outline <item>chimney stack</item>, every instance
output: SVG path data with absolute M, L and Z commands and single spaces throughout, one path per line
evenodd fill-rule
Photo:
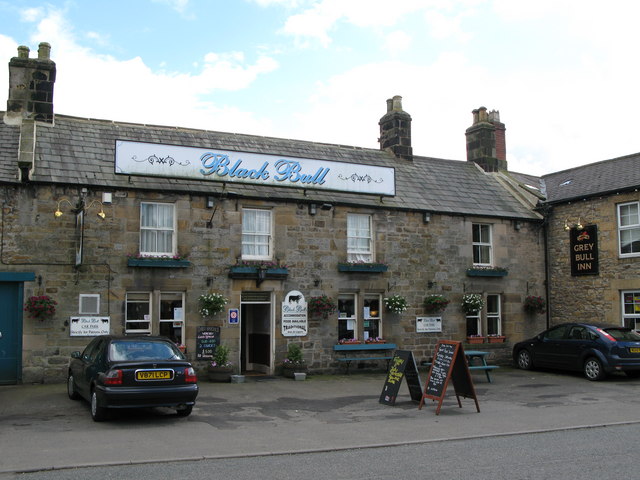
M 466 130 L 467 161 L 475 162 L 487 172 L 496 172 L 500 170 L 507 170 L 506 151 L 506 139 L 505 135 L 506 129 L 504 124 L 500 122 L 499 111 L 495 111 L 487 112 L 486 107 L 481 107 L 473 111 L 473 125 Z
M 4 120 L 6 124 L 19 125 L 26 119 L 53 124 L 54 119 L 53 104 L 53 92 L 56 73 L 55 63 L 50 59 L 51 45 L 42 41 L 39 46 L 37 58 L 29 58 L 29 48 L 25 46 L 18 46 L 18 56 L 10 59 L 9 66 L 9 92 Z
M 402 110 L 402 96 L 395 96 L 387 101 L 387 113 L 379 120 L 380 130 L 380 136 L 379 141 L 381 150 L 388 150 L 397 157 L 411 161 L 413 157 L 411 142 L 411 116 Z

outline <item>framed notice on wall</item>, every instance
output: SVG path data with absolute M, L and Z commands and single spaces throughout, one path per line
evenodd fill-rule
M 416 332 L 421 333 L 442 332 L 442 317 L 416 317 Z

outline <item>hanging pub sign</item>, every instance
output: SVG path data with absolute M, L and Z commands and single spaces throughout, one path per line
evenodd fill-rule
M 571 272 L 572 276 L 591 275 L 595 275 L 599 274 L 598 246 L 597 229 L 597 225 L 589 225 L 579 229 L 574 227 L 570 231 L 570 244 Z
M 282 305 L 282 335 L 286 337 L 302 337 L 308 335 L 308 325 L 307 304 L 304 295 L 298 291 L 291 291 L 286 295 Z

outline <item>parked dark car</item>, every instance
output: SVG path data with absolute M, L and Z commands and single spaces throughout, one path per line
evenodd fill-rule
M 94 421 L 103 421 L 106 417 L 109 409 L 148 407 L 164 407 L 175 408 L 179 416 L 188 416 L 192 411 L 198 392 L 197 377 L 194 369 L 176 345 L 167 338 L 147 336 L 100 336 L 93 339 L 81 354 L 78 350 L 72 353 L 68 373 L 67 389 L 70 399 L 85 398 L 90 404 L 91 415 Z
M 640 334 L 629 328 L 621 326 L 587 323 L 565 323 L 551 328 L 530 339 L 515 344 L 513 350 L 513 360 L 519 368 L 527 370 L 537 367 L 543 367 L 583 372 L 587 379 L 594 381 L 603 379 L 610 373 L 620 371 L 631 377 L 640 376 Z

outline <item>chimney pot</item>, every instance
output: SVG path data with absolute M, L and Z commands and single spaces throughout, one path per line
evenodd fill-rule
M 41 42 L 39 45 L 38 52 L 38 59 L 41 60 L 49 60 L 50 58 L 51 45 L 49 43 L 45 42 Z
M 17 50 L 18 50 L 18 58 L 29 58 L 29 54 L 30 50 L 27 46 L 19 46 Z

